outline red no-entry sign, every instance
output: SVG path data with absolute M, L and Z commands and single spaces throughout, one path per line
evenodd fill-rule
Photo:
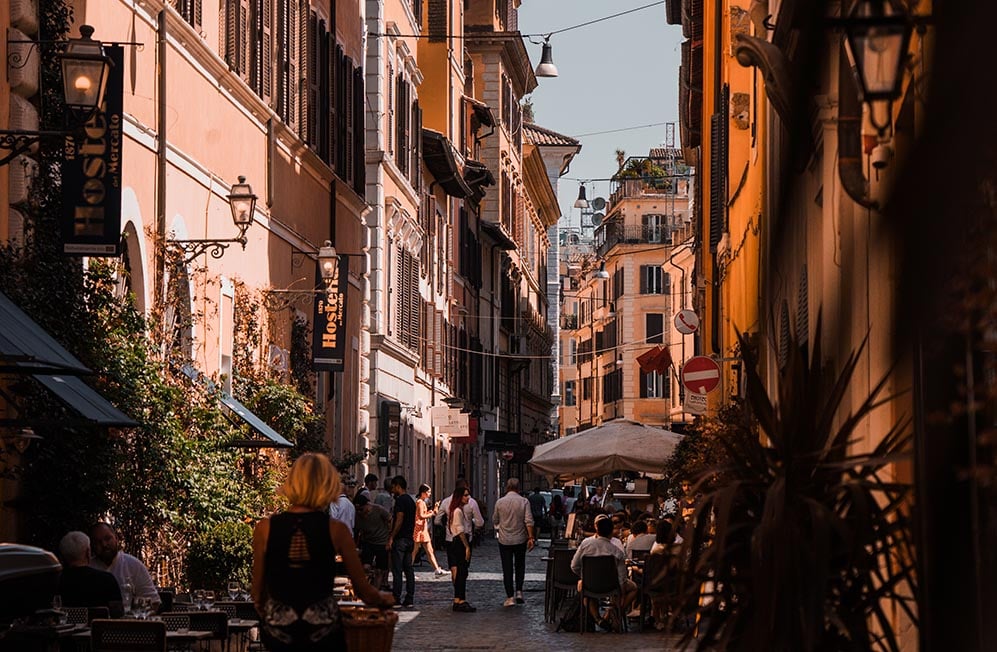
M 712 391 L 718 387 L 720 380 L 720 366 L 712 359 L 705 356 L 695 356 L 687 361 L 683 367 L 681 375 L 682 382 L 687 391 L 699 394 L 704 394 Z

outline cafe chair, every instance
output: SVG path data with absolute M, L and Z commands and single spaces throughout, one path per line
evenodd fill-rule
M 215 602 L 213 606 L 215 610 L 224 612 L 229 619 L 234 619 L 238 618 L 237 609 L 236 605 L 231 603 L 219 603 Z
M 585 633 L 589 616 L 585 598 L 601 601 L 605 599 L 610 599 L 612 606 L 612 612 L 620 626 L 622 631 L 626 629 L 626 616 L 620 604 L 621 590 L 617 568 L 617 559 L 609 555 L 603 556 L 587 556 L 582 558 L 582 587 L 580 604 L 581 616 L 581 633 Z
M 66 607 L 61 610 L 66 614 L 66 619 L 67 623 L 77 625 L 86 625 L 90 620 L 88 607 Z
M 655 600 L 664 600 L 675 595 L 677 588 L 677 574 L 673 572 L 674 560 L 673 554 L 649 554 L 645 562 L 640 597 L 640 629 L 642 629 L 647 616 L 647 608 L 652 605 Z
M 166 652 L 166 626 L 161 622 L 153 621 L 96 619 L 91 622 L 91 652 Z
M 228 617 L 226 613 L 222 611 L 202 611 L 198 612 L 190 612 L 186 614 L 189 618 L 191 630 L 206 631 L 212 632 L 208 640 L 213 641 L 221 641 L 223 646 L 227 645 L 228 637 Z
M 215 601 L 214 608 L 228 612 L 230 607 L 234 608 L 236 615 L 229 617 L 250 620 L 257 620 L 259 617 L 253 602 L 248 600 L 242 601 Z
M 160 618 L 166 627 L 167 631 L 190 630 L 190 621 L 188 613 L 174 612 L 168 612 L 160 615 Z
M 571 568 L 571 564 L 574 554 L 574 550 L 566 549 L 552 549 L 553 556 L 552 585 L 551 603 L 549 609 L 549 619 L 552 623 L 556 619 L 559 605 L 567 596 L 577 591 L 578 577 Z

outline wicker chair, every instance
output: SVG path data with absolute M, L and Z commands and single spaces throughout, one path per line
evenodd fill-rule
M 166 627 L 162 622 L 150 621 L 97 619 L 91 621 L 91 652 L 166 652 Z
M 83 625 L 88 623 L 90 619 L 89 615 L 89 611 L 87 607 L 66 607 L 62 610 L 67 614 L 67 622 L 70 624 L 79 625 Z
M 585 598 L 599 600 L 612 598 L 613 609 L 622 630 L 626 630 L 626 616 L 620 604 L 621 589 L 618 572 L 618 562 L 615 557 L 608 555 L 588 556 L 582 558 L 582 586 L 580 606 L 581 616 L 581 632 L 585 633 L 589 614 Z

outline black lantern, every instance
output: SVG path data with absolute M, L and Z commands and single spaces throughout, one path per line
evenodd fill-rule
M 870 115 L 875 116 L 873 103 L 886 102 L 887 106 L 902 95 L 903 71 L 914 24 L 905 13 L 896 9 L 890 0 L 859 0 L 843 24 L 855 67 L 855 73 L 863 101 L 870 103 Z M 882 131 L 886 127 L 878 124 L 873 124 Z
M 245 233 L 253 221 L 257 197 L 252 191 L 244 176 L 238 176 L 238 183 L 233 185 L 228 196 L 233 222 L 240 231 L 240 238 L 243 242 L 243 248 L 245 248 Z
M 101 42 L 91 39 L 95 29 L 87 24 L 80 27 L 81 39 L 70 39 L 61 58 L 63 77 L 65 105 L 69 108 L 88 113 L 99 109 L 102 103 L 112 62 L 104 52 Z
M 580 208 L 585 209 L 589 208 L 589 203 L 586 198 L 586 192 L 584 184 L 580 184 L 579 189 L 578 197 L 575 202 L 573 206 L 576 208 Z
M 558 77 L 558 71 L 552 59 L 552 48 L 548 36 L 543 43 L 541 60 L 535 71 L 536 77 Z

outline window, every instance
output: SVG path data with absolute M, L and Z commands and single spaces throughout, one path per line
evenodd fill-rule
M 567 364 L 572 365 L 577 365 L 578 342 L 573 338 L 569 340 L 569 349 L 568 360 Z
M 656 265 L 642 265 L 640 268 L 640 294 L 665 294 L 665 289 L 664 274 L 660 266 Z
M 603 398 L 605 403 L 613 402 L 622 399 L 622 370 L 618 369 L 603 376 Z
M 202 25 L 202 0 L 176 0 L 175 7 L 187 23 L 191 25 L 194 29 L 200 32 Z
M 583 378 L 582 381 L 582 400 L 592 400 L 593 394 L 592 390 L 593 388 L 593 378 Z
M 396 328 L 395 333 L 400 343 L 415 352 L 419 352 L 422 328 L 422 311 L 421 298 L 419 292 L 419 281 L 418 262 L 413 254 L 403 248 L 399 248 L 396 257 L 397 262 L 396 271 L 395 297 L 396 309 Z
M 664 243 L 669 241 L 669 234 L 668 221 L 666 215 L 656 214 L 647 214 L 642 216 L 642 226 L 644 241 L 651 243 Z
M 670 386 L 667 376 L 658 372 L 654 371 L 647 373 L 640 371 L 640 398 L 668 398 L 670 394 Z
M 663 325 L 664 315 L 659 313 L 649 313 L 645 315 L 645 343 L 651 343 L 660 344 L 664 343 L 663 336 Z
M 621 266 L 614 271 L 613 278 L 613 300 L 615 301 L 625 294 L 625 269 Z

